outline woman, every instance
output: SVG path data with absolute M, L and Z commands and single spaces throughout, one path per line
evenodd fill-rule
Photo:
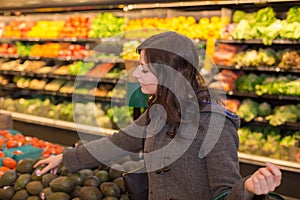
M 92 141 L 83 146 L 64 151 L 63 154 L 42 160 L 36 163 L 35 167 L 42 165 L 46 165 L 41 172 L 41 175 L 51 169 L 55 169 L 62 162 L 70 172 L 85 168 L 91 168 L 118 158 L 132 152 L 138 152 L 144 147 L 144 158 L 149 180 L 149 199 L 159 200 L 170 199 L 209 200 L 225 191 L 231 189 L 226 199 L 238 200 L 245 199 L 251 199 L 256 195 L 263 195 L 275 189 L 281 182 L 281 173 L 277 166 L 267 163 L 265 167 L 259 169 L 249 177 L 242 178 L 239 172 L 239 166 L 237 153 L 238 147 L 238 139 L 237 130 L 239 126 L 239 117 L 225 110 L 221 103 L 222 99 L 209 90 L 199 72 L 199 66 L 198 53 L 193 42 L 186 37 L 173 32 L 165 32 L 151 37 L 143 42 L 137 49 L 140 54 L 140 64 L 133 74 L 140 84 L 142 92 L 150 95 L 148 102 L 148 109 L 140 118 L 130 125 L 111 136 Z

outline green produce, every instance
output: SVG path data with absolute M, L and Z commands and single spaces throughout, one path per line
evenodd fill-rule
M 297 110 L 299 113 L 299 111 L 295 105 L 282 105 L 284 106 L 279 106 L 275 107 L 273 111 L 275 113 L 272 115 L 270 115 L 265 118 L 270 121 L 269 122 L 269 123 L 274 126 L 276 126 L 284 124 L 286 122 L 296 122 L 298 118 L 297 117 Z
M 4 173 L 0 178 L 0 187 L 8 186 L 13 185 L 13 184 L 17 178 L 17 174 L 15 170 L 9 170 L 5 172 Z
M 80 196 L 82 200 L 101 200 L 102 198 L 102 194 L 99 189 L 95 188 L 97 187 L 91 187 L 85 186 L 81 188 L 80 192 Z
M 21 174 L 16 180 L 14 184 L 14 190 L 17 191 L 21 190 L 26 188 L 26 186 L 31 180 L 31 174 Z
M 258 109 L 258 115 L 264 117 L 270 115 L 272 113 L 272 109 L 270 104 L 266 102 L 262 102 L 264 103 L 259 104 Z
M 25 200 L 29 197 L 29 193 L 24 189 L 17 191 L 12 198 L 12 200 Z
M 255 23 L 262 25 L 266 25 L 267 26 L 271 24 L 275 21 L 276 21 L 276 14 L 273 9 L 272 7 L 268 7 L 261 9 L 256 12 L 255 12 L 253 17 L 255 21 Z
M 25 158 L 27 159 L 20 160 L 17 165 L 16 167 L 16 171 L 19 173 L 23 174 L 28 173 L 32 173 L 34 169 L 33 167 L 35 163 L 35 161 L 34 160 L 30 158 Z
M 122 165 L 115 163 L 113 164 L 112 164 L 109 170 L 109 175 L 112 180 L 114 180 L 116 178 L 121 177 L 123 173 L 125 170 L 122 166 Z
M 40 193 L 39 195 L 41 199 L 47 199 L 48 196 L 53 193 L 53 192 L 50 187 L 45 187 Z
M 100 184 L 104 182 L 106 182 L 110 180 L 110 177 L 107 171 L 105 170 L 102 170 L 98 171 L 95 175 L 99 178 L 100 182 Z
M 30 196 L 25 200 L 40 200 L 40 197 L 38 196 Z
M 88 177 L 87 177 L 84 182 L 83 185 L 85 186 L 98 187 L 100 184 L 100 180 L 97 176 L 93 175 Z
M 294 22 L 300 22 L 300 7 L 296 6 L 294 6 L 290 8 L 287 13 L 287 19 L 286 17 L 287 22 L 291 23 Z
M 59 200 L 57 199 L 62 200 L 70 200 L 70 196 L 66 193 L 62 192 L 56 192 L 49 194 L 49 196 L 47 198 L 47 200 Z
M 81 184 L 82 186 L 86 178 L 86 175 L 82 173 L 78 172 L 73 172 L 75 173 L 72 173 L 70 177 L 72 181 L 73 182 L 77 185 L 81 186 Z
M 101 38 L 110 37 L 119 33 L 125 30 L 125 18 L 117 17 L 112 13 L 106 12 L 102 13 L 99 13 L 97 17 L 91 20 L 92 23 L 90 29 L 89 33 L 89 37 L 94 38 Z
M 55 192 L 63 192 L 68 193 L 72 192 L 75 187 L 75 183 L 72 181 L 70 177 L 66 176 L 61 176 L 53 180 L 49 183 L 51 190 Z
M 100 185 L 101 192 L 102 192 L 104 196 L 120 197 L 120 189 L 116 183 L 110 182 L 105 182 Z
M 120 198 L 120 200 L 130 200 L 128 196 L 124 194 L 122 194 Z
M 3 188 L 0 188 L 0 199 L 3 200 L 11 200 L 13 196 L 15 193 L 15 191 L 12 186 L 7 186 Z
M 113 180 L 114 184 L 115 183 L 119 186 L 121 194 L 122 193 L 126 193 L 126 187 L 125 182 L 123 178 L 124 177 L 119 177 Z
M 248 122 L 254 119 L 258 114 L 258 103 L 253 101 L 254 100 L 248 99 L 244 99 L 241 104 L 236 114 L 247 122 Z
M 70 195 L 71 195 L 72 198 L 77 198 L 75 197 L 80 198 L 80 192 L 82 187 L 77 185 L 76 185 L 74 190 L 72 191 Z
M 33 181 L 29 182 L 26 186 L 26 189 L 29 194 L 35 196 L 39 195 L 39 194 L 44 188 L 43 183 L 42 185 L 41 181 Z
M 44 187 L 48 187 L 50 182 L 54 179 L 58 177 L 56 174 L 48 173 L 43 175 L 42 176 L 42 180 L 41 181 Z
M 281 21 L 282 25 L 280 30 L 279 31 L 279 35 L 281 38 L 294 39 L 299 39 L 300 37 L 300 22 L 290 22 L 290 23 L 284 20 Z

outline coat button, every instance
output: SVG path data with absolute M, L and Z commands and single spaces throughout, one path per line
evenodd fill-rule
M 160 169 L 155 171 L 157 175 L 158 174 L 163 174 L 169 171 L 171 169 L 168 167 L 164 167 Z

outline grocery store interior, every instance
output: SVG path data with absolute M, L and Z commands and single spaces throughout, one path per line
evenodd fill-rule
M 82 139 L 87 141 L 107 136 L 127 125 L 139 116 L 145 110 L 147 96 L 138 92 L 137 85 L 130 73 L 132 68 L 137 65 L 139 57 L 135 49 L 144 39 L 156 33 L 168 30 L 176 31 L 192 39 L 197 47 L 205 52 L 199 57 L 203 66 L 202 72 L 210 88 L 226 92 L 225 106 L 241 118 L 241 126 L 238 131 L 240 143 L 239 150 L 240 171 L 243 176 L 249 175 L 267 162 L 271 162 L 281 167 L 283 175 L 282 183 L 275 191 L 289 200 L 300 199 L 300 77 L 300 1 L 286 0 L 208 0 L 202 1 L 182 0 L 178 2 L 171 0 L 109 0 L 1 0 L 0 19 L 0 142 L 2 146 L 0 168 L 1 175 L 8 169 L 14 169 L 13 162 L 5 162 L 2 154 L 19 161 L 27 153 L 29 158 L 46 157 L 60 153 L 66 148 L 77 145 Z M 18 148 L 26 153 L 14 154 Z M 132 98 L 128 99 L 128 93 L 134 93 Z M 31 195 L 35 192 L 30 190 L 26 195 Z M 0 179 L 0 190 L 4 187 Z

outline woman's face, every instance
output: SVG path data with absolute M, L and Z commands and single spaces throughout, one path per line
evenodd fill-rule
M 145 59 L 145 50 L 141 50 L 140 55 L 140 64 L 136 69 L 133 74 L 137 79 L 140 84 L 141 88 L 141 91 L 145 94 L 149 94 L 151 95 L 156 94 L 157 90 L 158 82 L 158 78 L 151 72 L 149 68 L 146 64 Z

